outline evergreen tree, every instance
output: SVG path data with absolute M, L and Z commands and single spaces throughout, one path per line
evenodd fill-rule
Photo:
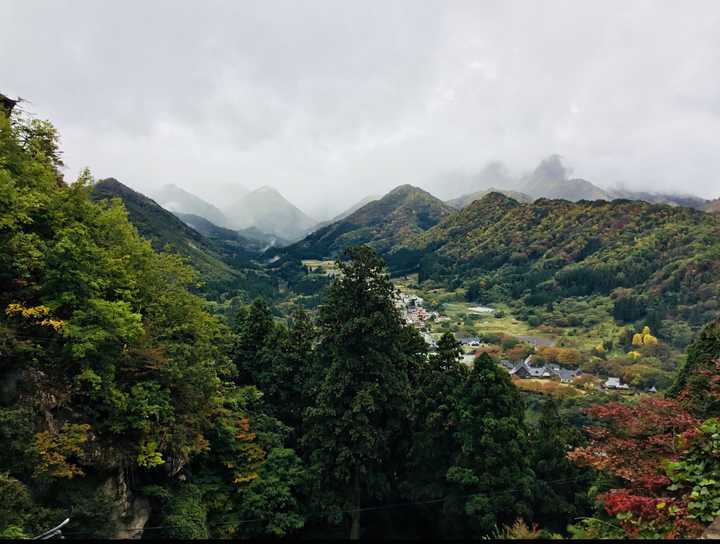
M 451 536 L 460 536 L 457 531 L 465 531 L 464 536 L 476 536 L 488 534 L 501 524 L 510 524 L 520 517 L 530 517 L 533 477 L 529 461 L 527 432 L 523 421 L 524 406 L 518 391 L 512 383 L 508 374 L 503 370 L 485 353 L 475 360 L 474 367 L 462 389 L 455 412 L 457 426 L 454 435 L 457 446 L 455 460 L 446 475 L 453 491 L 445 503 L 447 531 Z
M 675 398 L 692 413 L 699 417 L 720 417 L 720 318 L 706 325 L 688 348 L 686 362 L 678 372 L 676 380 L 669 393 L 671 397 Z
M 264 300 L 258 299 L 249 306 L 241 309 L 236 320 L 236 339 L 233 349 L 233 359 L 238 371 L 238 380 L 243 385 L 253 385 L 258 387 L 262 393 L 267 410 L 293 429 L 300 427 L 305 402 L 307 382 L 312 371 L 315 334 L 314 326 L 307 312 L 300 310 L 294 313 L 287 327 L 283 324 L 274 322 L 271 310 Z
M 408 434 L 413 410 L 410 374 L 417 365 L 417 359 L 424 357 L 424 345 L 411 341 L 395 305 L 396 292 L 385 271 L 383 261 L 368 247 L 362 246 L 346 251 L 346 261 L 338 261 L 340 275 L 330 287 L 320 309 L 318 359 L 323 371 L 314 405 L 306 410 L 303 445 L 307 453 L 313 482 L 313 493 L 318 509 L 326 511 L 352 510 L 350 538 L 357 539 L 360 535 L 360 509 L 368 500 L 379 499 L 390 494 L 397 483 L 398 461 L 403 459 L 403 437 Z
M 550 399 L 542 404 L 537 425 L 530 432 L 530 462 L 535 475 L 534 508 L 534 520 L 545 528 L 561 531 L 578 516 L 591 514 L 592 505 L 587 495 L 587 486 L 592 477 L 591 471 L 580 467 L 568 459 L 567 453 L 573 448 L 582 444 L 582 434 L 561 416 L 554 400 Z
M 413 500 L 442 498 L 448 491 L 448 483 L 445 477 L 456 453 L 456 445 L 454 441 L 454 433 L 457 423 L 455 417 L 458 397 L 470 370 L 461 363 L 461 345 L 451 333 L 445 333 L 439 341 L 437 349 L 421 367 L 420 378 L 415 390 L 416 422 L 413 437 L 410 459 L 409 488 L 408 493 Z

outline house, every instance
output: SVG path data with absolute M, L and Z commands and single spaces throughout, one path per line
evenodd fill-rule
M 534 367 L 529 364 L 533 356 L 528 356 L 525 360 L 515 366 L 510 372 L 510 374 L 523 379 L 534 378 L 541 378 L 550 377 L 549 372 L 545 366 L 541 367 Z
M 548 379 L 557 378 L 563 383 L 568 383 L 581 374 L 581 370 L 575 370 L 563 368 L 556 364 L 549 364 L 544 366 L 538 367 L 531 366 L 532 354 L 523 361 L 515 365 L 509 370 L 510 374 L 523 379 L 533 378 L 540 379 Z M 507 365 L 501 361 L 501 364 L 507 368 Z
M 560 379 L 561 383 L 570 383 L 574 379 L 582 374 L 582 371 L 578 369 L 573 369 L 575 370 L 560 368 L 557 374 Z
M 464 345 L 474 346 L 475 347 L 479 347 L 481 343 L 479 338 L 475 337 L 456 336 L 456 339 Z
M 603 385 L 606 389 L 627 390 L 630 388 L 628 384 L 623 384 L 619 377 L 609 377 Z

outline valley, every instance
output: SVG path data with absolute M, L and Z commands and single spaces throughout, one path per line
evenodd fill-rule
M 616 378 L 640 391 L 668 389 L 675 371 L 683 364 L 683 352 L 698 327 L 720 315 L 719 295 L 720 283 L 720 218 L 688 208 L 622 200 L 572 203 L 565 200 L 514 200 L 511 193 L 481 192 L 473 202 L 456 211 L 422 190 L 406 184 L 377 199 L 370 199 L 293 245 L 257 230 L 251 238 L 245 231 L 223 228 L 202 217 L 175 212 L 188 226 L 168 228 L 169 213 L 115 181 L 97 184 L 94 194 L 122 199 L 139 231 L 155 241 L 157 249 L 168 247 L 186 256 L 207 284 L 200 290 L 215 299 L 209 306 L 216 314 L 228 317 L 240 306 L 259 295 L 273 302 L 281 318 L 288 318 L 296 308 L 317 309 L 323 290 L 337 277 L 336 259 L 347 248 L 365 242 L 387 260 L 393 280 L 403 293 L 421 298 L 427 312 L 439 312 L 440 318 L 422 324 L 421 330 L 433 344 L 446 332 L 460 340 L 474 338 L 481 347 L 464 344 L 465 360 L 470 363 L 480 352 L 516 364 L 538 349 L 537 364 L 565 359 L 563 365 L 584 372 L 583 387 L 599 387 L 607 378 Z M 646 326 L 658 344 L 637 350 L 632 338 Z M 184 198 L 199 207 L 194 196 L 184 192 Z
M 0 541 L 43 540 L 394 542 L 720 540 L 720 4 L 717 0 L 588 2 L 360 0 L 269 1 L 241 0 L 128 2 L 3 0 L 0 56 Z
M 720 216 L 688 205 L 610 198 L 582 179 L 533 177 L 528 192 L 476 190 L 465 199 L 446 201 L 408 183 L 356 204 L 330 222 L 316 222 L 270 187 L 244 192 L 232 206 L 221 208 L 175 186 L 167 186 L 153 199 L 113 178 L 94 180 L 87 170 L 74 183 L 63 180 L 56 138 L 49 125 L 0 115 L 0 281 L 0 436 L 8 452 L 0 460 L 0 537 L 24 538 L 69 515 L 68 536 L 123 537 L 135 530 L 148 537 L 187 538 L 353 537 L 458 538 L 529 535 L 545 538 L 633 537 L 638 526 L 651 535 L 698 536 L 719 512 L 698 497 L 720 495 L 703 481 L 717 469 L 715 445 L 720 413 Z M 637 504 L 652 505 L 650 518 L 631 518 Z M 580 200 L 536 197 L 545 191 L 556 196 L 564 188 Z M 693 465 L 700 476 L 676 468 Z

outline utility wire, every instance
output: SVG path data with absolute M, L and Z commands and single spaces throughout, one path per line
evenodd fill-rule
M 317 511 L 303 512 L 307 516 L 325 516 L 390 510 L 410 506 L 435 504 L 444 502 L 450 499 L 462 499 L 478 497 L 485 497 L 490 498 L 502 495 L 518 493 L 525 491 L 520 489 L 511 489 L 493 493 L 476 493 L 442 498 L 391 504 L 372 507 L 366 507 L 355 509 L 331 511 Z M 254 518 L 256 519 L 238 520 L 237 522 L 214 525 L 215 528 L 231 528 L 235 526 L 268 521 L 266 518 Z M 130 532 L 159 530 L 186 527 L 175 525 L 163 525 L 124 530 Z M 580 477 L 569 479 L 563 479 L 543 482 L 547 484 L 560 484 L 577 482 L 585 479 L 593 475 L 586 475 Z M 87 532 L 64 532 L 65 535 L 89 535 L 94 534 Z

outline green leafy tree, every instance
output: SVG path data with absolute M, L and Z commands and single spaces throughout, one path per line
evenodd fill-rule
M 264 525 L 243 531 L 242 536 L 278 535 L 302 524 L 295 498 L 303 469 L 297 456 L 283 445 L 288 429 L 258 407 L 260 394 L 238 386 L 237 370 L 229 358 L 231 330 L 206 311 L 206 302 L 190 291 L 197 283 L 196 273 L 178 256 L 154 251 L 149 242 L 140 237 L 119 200 L 96 203 L 89 198 L 94 182 L 87 171 L 71 186 L 62 181 L 57 135 L 50 125 L 0 116 L 0 381 L 3 385 L 0 401 L 0 434 L 11 457 L 0 456 L 0 467 L 7 490 L 18 497 L 7 517 L 8 535 L 19 536 L 35 533 L 35 519 L 47 527 L 61 520 L 48 517 L 71 508 L 76 512 L 68 531 L 79 530 L 78 522 L 95 536 L 111 536 L 110 514 L 119 508 L 103 489 L 110 478 L 131 474 L 131 491 L 138 493 L 150 481 L 167 492 L 161 516 L 193 519 L 192 527 L 174 536 L 204 536 L 208 533 L 206 486 L 210 480 L 226 487 L 229 497 L 242 497 L 237 504 L 255 505 L 264 511 Z

